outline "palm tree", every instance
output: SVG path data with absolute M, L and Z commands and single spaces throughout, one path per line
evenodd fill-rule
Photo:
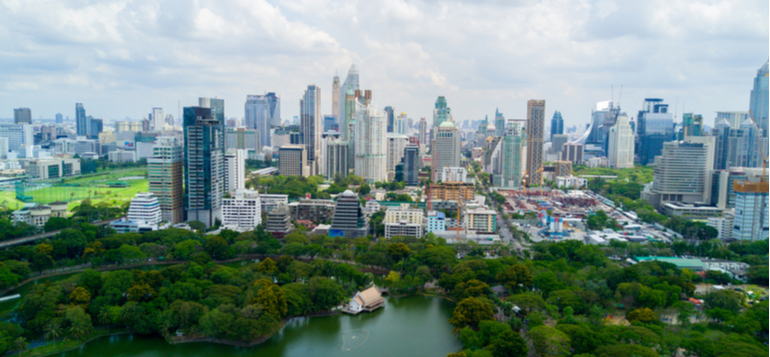
M 76 325 L 72 325 L 74 326 L 70 327 L 70 331 L 71 335 L 77 339 L 81 339 L 79 338 L 86 334 L 86 331 L 81 327 Z
M 47 340 L 50 336 L 53 340 L 54 346 L 54 349 L 56 349 L 56 339 L 61 333 L 61 324 L 56 320 L 52 320 L 46 327 L 46 332 L 45 337 Z
M 25 350 L 28 345 L 26 338 L 22 337 L 18 337 L 14 342 L 14 344 L 18 350 L 19 352 L 19 357 L 24 350 Z

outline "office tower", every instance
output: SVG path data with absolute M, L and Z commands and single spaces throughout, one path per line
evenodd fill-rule
M 158 107 L 152 108 L 151 127 L 153 131 L 162 131 L 165 124 L 166 115 L 163 109 Z
M 460 166 L 461 137 L 457 128 L 451 120 L 446 120 L 438 127 L 433 140 L 432 149 L 432 181 L 437 182 L 440 178 L 441 171 L 445 167 L 456 167 Z
M 729 169 L 728 161 L 729 155 L 729 142 L 731 127 L 729 121 L 725 118 L 724 118 L 711 129 L 711 134 L 715 139 L 714 165 L 713 170 L 724 170 Z
M 351 137 L 353 134 L 350 130 L 351 126 L 354 125 L 355 115 L 355 91 L 359 90 L 359 74 L 358 69 L 353 63 L 348 72 L 346 79 L 340 88 L 339 93 L 339 107 L 337 116 L 343 141 L 353 142 Z
M 681 138 L 683 141 L 685 137 L 692 136 L 703 136 L 703 120 L 702 115 L 698 115 L 691 113 L 683 113 L 682 133 Z
M 340 110 L 339 112 L 340 89 L 340 81 L 339 76 L 335 75 L 333 79 L 332 90 L 332 114 L 335 118 L 339 118 Z
M 527 120 L 526 124 L 527 146 L 527 165 L 528 175 L 527 186 L 540 185 L 541 172 L 536 172 L 542 167 L 543 151 L 544 123 L 545 105 L 545 100 L 529 100 L 527 104 Z
M 310 176 L 310 170 L 307 157 L 307 151 L 304 145 L 284 145 L 279 148 L 279 174 L 285 176 L 301 176 L 306 177 Z
M 245 112 L 245 122 L 244 124 L 247 129 L 255 129 L 259 132 L 260 140 L 260 146 L 257 151 L 260 151 L 263 146 L 272 147 L 271 128 L 280 126 L 280 97 L 271 92 L 264 95 L 247 95 L 247 99 L 244 106 Z
M 433 127 L 438 128 L 445 121 L 453 121 L 451 114 L 451 109 L 447 107 L 447 102 L 444 96 L 439 96 L 435 103 L 433 115 Z
M 99 134 L 103 131 L 103 123 L 102 119 L 96 119 L 89 116 L 87 117 L 88 133 L 88 138 L 93 139 L 98 139 Z
M 395 166 L 401 162 L 404 154 L 404 150 L 410 139 L 405 135 L 394 133 L 386 133 L 387 143 L 387 171 L 395 171 Z
M 239 128 L 235 129 L 231 128 L 227 128 L 225 132 L 225 150 L 234 149 L 242 149 L 259 153 L 261 152 L 260 134 L 258 130 L 254 129 Z
M 63 117 L 61 113 L 57 113 L 55 116 L 55 123 L 58 124 L 63 124 Z
M 337 124 L 337 119 L 335 116 L 331 115 L 324 115 L 323 118 L 323 132 L 335 131 L 339 132 L 339 128 Z
M 590 131 L 588 136 L 585 141 L 585 145 L 596 145 L 603 149 L 606 147 L 606 141 L 609 128 L 614 125 L 620 108 L 615 106 L 612 101 L 603 101 L 597 103 L 595 107 L 592 111 L 592 120 L 590 126 Z
M 505 119 L 502 113 L 501 114 L 497 108 L 496 109 L 494 124 L 496 130 L 494 135 L 500 137 L 504 135 L 506 127 L 506 124 Z
M 230 197 L 223 199 L 222 208 L 222 226 L 224 228 L 240 232 L 252 231 L 262 223 L 261 212 L 260 196 L 257 191 L 249 189 L 239 188 L 234 191 Z
M 308 164 L 311 170 L 310 175 L 314 175 L 319 173 L 321 156 L 320 147 L 321 136 L 323 125 L 320 112 L 321 98 L 320 88 L 314 85 L 308 85 L 303 97 L 300 101 L 300 142 L 306 147 Z
M 661 154 L 663 143 L 674 140 L 674 124 L 672 114 L 668 112 L 668 104 L 663 104 L 663 99 L 653 98 L 647 98 L 638 114 L 637 134 L 639 138 L 639 149 L 635 151 L 638 153 L 640 165 L 645 165 L 654 162 L 656 156 Z
M 208 227 L 212 226 L 221 215 L 221 202 L 224 192 L 224 102 L 221 100 L 201 98 L 200 103 L 210 105 L 210 107 L 185 107 L 183 120 L 184 128 L 185 147 L 184 152 L 185 156 L 184 165 L 185 176 L 184 183 L 184 198 L 187 221 L 199 221 Z
M 354 152 L 355 156 L 355 174 L 364 178 L 366 182 L 371 183 L 387 180 L 387 152 L 386 119 L 384 115 L 376 110 L 376 106 L 366 97 L 362 101 L 356 101 L 355 134 L 355 148 Z
M 403 112 L 395 118 L 394 127 L 394 132 L 402 135 L 406 134 L 407 130 L 406 131 L 407 126 L 406 125 L 407 117 L 406 113 Z
M 745 240 L 760 241 L 769 239 L 768 214 L 768 183 L 765 181 L 756 182 L 740 181 L 735 181 L 734 185 L 734 189 L 736 196 L 734 221 L 733 226 L 734 226 L 732 238 L 739 240 Z M 768 71 L 765 65 L 765 74 Z
M 212 118 L 218 121 L 222 126 L 222 130 L 224 130 L 225 120 L 224 103 L 224 99 L 210 98 L 199 97 L 199 107 L 207 108 L 211 109 L 211 114 Z
M 247 154 L 245 150 L 241 149 L 231 149 L 226 151 L 225 156 L 225 168 L 224 185 L 225 189 L 224 193 L 230 193 L 236 190 L 245 188 L 245 178 L 246 174 L 245 169 L 245 161 Z
M 340 237 L 355 238 L 367 235 L 369 227 L 369 221 L 362 208 L 360 202 L 358 195 L 349 190 L 347 190 L 340 194 L 337 200 L 333 217 L 329 233 L 329 237 Z M 383 119 L 383 129 L 385 128 Z
M 629 123 L 628 117 L 624 114 L 620 114 L 617 119 L 616 124 L 610 128 L 609 136 L 608 157 L 610 167 L 615 168 L 633 168 L 634 164 L 634 136 Z
M 0 137 L 0 160 L 4 160 L 8 158 L 9 148 L 9 139 L 6 137 Z
M 85 110 L 82 103 L 76 103 L 76 136 L 87 136 L 88 132 L 87 119 Z
M 14 123 L 17 124 L 32 124 L 31 116 L 31 112 L 30 108 L 16 108 L 18 109 L 14 109 Z
M 34 140 L 33 125 L 21 124 L 0 123 L 0 137 L 8 138 L 8 150 L 21 153 L 25 145 L 27 146 L 34 145 Z
M 654 180 L 650 186 L 646 186 L 641 198 L 647 199 L 657 210 L 666 202 L 696 203 L 704 201 L 704 193 L 707 188 L 707 176 L 710 169 L 709 164 L 709 152 L 710 148 L 708 144 L 679 141 L 664 142 L 661 154 L 654 159 Z
M 524 148 L 525 138 L 518 126 L 512 126 L 507 128 L 502 140 L 501 157 L 502 162 L 500 186 L 506 188 L 513 188 L 518 189 L 521 185 L 521 178 L 523 177 L 522 160 L 522 156 Z
M 408 145 L 404 150 L 404 156 L 403 160 L 404 166 L 404 176 L 403 181 L 408 185 L 417 185 L 420 167 L 421 158 L 420 157 L 420 147 L 413 145 Z
M 564 145 L 569 141 L 569 135 L 563 134 L 554 134 L 551 138 L 551 145 L 550 152 L 553 154 L 560 154 Z M 632 139 L 632 143 L 633 145 L 633 141 Z
M 768 124 L 768 97 L 769 93 L 768 88 L 768 61 L 757 71 L 757 76 L 755 77 L 750 99 L 750 115 L 753 120 L 763 132 L 763 137 L 767 138 L 769 129 Z
M 349 165 L 349 151 L 350 147 L 348 142 L 336 139 L 333 139 L 327 142 L 326 151 L 325 169 L 326 179 L 333 180 L 339 175 L 340 178 L 344 178 L 348 175 L 350 166 Z
M 730 128 L 738 128 L 745 120 L 749 118 L 749 112 L 743 111 L 718 111 L 716 116 L 714 120 L 714 126 L 718 125 L 725 118 Z
M 387 133 L 391 133 L 394 132 L 394 110 L 392 106 L 387 106 L 383 109 L 386 117 L 387 123 Z
M 159 201 L 164 221 L 174 224 L 179 223 L 184 221 L 184 194 L 183 190 L 184 148 L 176 137 L 169 136 L 167 137 L 159 137 L 157 142 L 153 150 L 153 156 L 147 160 L 148 164 L 148 170 L 149 192 L 153 193 Z
M 725 169 L 733 167 L 760 167 L 762 163 L 762 158 L 763 152 L 760 151 L 760 147 L 764 149 L 767 145 L 763 145 L 757 141 L 764 134 L 758 133 L 755 123 L 750 119 L 746 119 L 738 129 L 730 129 L 727 141 L 727 160 Z
M 555 135 L 559 135 L 564 134 L 564 123 L 561 112 L 556 110 L 551 121 L 551 136 L 552 140 Z
M 428 150 L 425 150 L 429 147 L 430 143 L 428 136 L 428 129 L 426 120 L 423 116 L 420 120 L 419 125 L 418 136 L 419 144 L 421 148 L 421 154 L 423 154 Z

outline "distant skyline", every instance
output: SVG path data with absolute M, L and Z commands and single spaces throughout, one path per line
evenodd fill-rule
M 57 112 L 75 119 L 75 103 L 82 102 L 88 115 L 109 120 L 140 119 L 159 106 L 178 119 L 178 106 L 196 106 L 198 97 L 215 97 L 225 99 L 225 116 L 243 118 L 246 95 L 273 92 L 281 96 L 281 118 L 288 121 L 299 114 L 299 102 L 309 83 L 321 87 L 321 114 L 332 114 L 332 83 L 335 72 L 343 80 L 352 62 L 359 68 L 361 88 L 371 89 L 380 111 L 388 105 L 416 120 L 424 116 L 431 123 L 436 98 L 444 95 L 456 121 L 479 120 L 499 109 L 507 118 L 525 119 L 528 99 L 546 99 L 545 118 L 560 110 L 566 126 L 587 124 L 595 102 L 611 99 L 611 85 L 625 112 L 635 119 L 645 97 L 663 98 L 679 116 L 684 112 L 702 113 L 706 125 L 711 125 L 716 111 L 748 111 L 752 80 L 769 55 L 768 1 L 514 1 L 354 1 L 162 1 L 23 1 L 0 1 L 0 41 L 4 44 L 0 64 L 0 118 L 13 118 L 13 108 L 31 107 L 32 118 L 54 118 Z

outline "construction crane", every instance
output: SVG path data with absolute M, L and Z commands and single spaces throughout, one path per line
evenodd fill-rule
M 542 171 L 543 173 L 544 168 L 542 165 L 541 168 L 536 171 L 536 175 L 538 173 L 540 173 L 540 196 L 543 196 L 543 176 Z

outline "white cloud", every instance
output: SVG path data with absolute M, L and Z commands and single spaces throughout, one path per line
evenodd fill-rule
M 610 86 L 623 84 L 623 107 L 633 117 L 644 97 L 661 97 L 672 103 L 686 101 L 688 109 L 710 117 L 715 110 L 746 110 L 753 75 L 768 57 L 768 3 L 764 1 L 682 0 L 622 1 L 618 0 L 464 1 L 351 0 L 342 2 L 327 0 L 97 0 L 91 1 L 1 0 L 0 13 L 0 117 L 9 117 L 13 107 L 30 106 L 34 116 L 52 117 L 57 112 L 74 117 L 74 102 L 83 102 L 90 114 L 110 119 L 141 118 L 153 106 L 162 106 L 175 115 L 177 104 L 194 105 L 198 96 L 225 97 L 228 116 L 242 116 L 245 95 L 273 90 L 283 96 L 282 112 L 286 119 L 298 114 L 298 101 L 308 83 L 322 86 L 323 112 L 331 112 L 330 87 L 335 71 L 342 77 L 352 62 L 360 67 L 362 87 L 373 90 L 377 104 L 390 105 L 414 118 L 430 117 L 436 96 L 446 95 L 456 120 L 479 119 L 499 108 L 508 118 L 523 118 L 528 98 L 547 99 L 547 111 L 561 110 L 569 124 L 586 123 L 595 102 L 610 98 Z

